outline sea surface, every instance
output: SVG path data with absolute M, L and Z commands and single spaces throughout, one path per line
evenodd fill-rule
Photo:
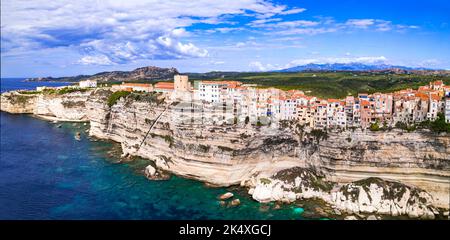
M 149 181 L 143 174 L 143 170 L 150 162 L 139 158 L 127 163 L 117 163 L 120 152 L 118 145 L 112 142 L 90 139 L 86 133 L 90 124 L 76 123 L 54 123 L 37 119 L 29 115 L 17 115 L 1 112 L 0 179 L 0 219 L 304 219 L 303 205 L 282 205 L 280 209 L 274 209 L 274 204 L 261 204 L 251 199 L 245 190 L 237 187 L 225 188 L 211 188 L 200 182 L 175 176 L 166 181 Z M 16 89 L 33 89 L 37 86 L 46 85 L 57 86 L 65 84 L 57 83 L 24 82 L 19 79 L 1 79 L 1 92 Z M 231 190 L 241 201 L 241 205 L 236 207 L 227 207 L 221 206 L 217 196 Z M 81 132 L 81 142 L 74 138 L 75 132 Z

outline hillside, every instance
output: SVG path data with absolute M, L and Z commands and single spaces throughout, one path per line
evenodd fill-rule
M 55 78 L 51 77 L 39 78 L 31 78 L 26 81 L 52 81 L 71 82 L 75 82 L 88 79 L 92 80 L 96 80 L 100 82 L 109 82 L 132 81 L 144 81 L 163 80 L 172 79 L 175 74 L 178 74 L 178 70 L 174 68 L 162 68 L 151 66 L 134 69 L 135 70 L 130 71 L 119 71 L 103 72 L 92 75 L 81 75 L 70 77 L 63 77 Z
M 216 71 L 215 75 L 221 76 L 213 79 L 218 80 L 236 80 L 251 84 L 258 84 L 261 88 L 273 87 L 285 90 L 297 89 L 305 91 L 308 95 L 312 95 L 324 98 L 342 98 L 348 95 L 355 95 L 362 92 L 372 93 L 375 92 L 390 92 L 407 88 L 418 88 L 419 86 L 428 84 L 430 81 L 443 80 L 445 84 L 450 84 L 450 75 L 433 75 L 411 74 L 401 74 L 389 72 L 322 72 L 278 73 L 274 72 L 268 73 L 264 72 L 256 73 L 226 73 L 218 74 Z M 203 75 L 193 74 L 189 76 L 191 80 L 197 80 L 206 79 L 209 73 Z
M 302 65 L 280 70 L 277 72 L 291 72 L 314 71 L 370 71 L 391 70 L 389 69 L 400 71 L 426 70 L 430 70 L 432 69 L 420 68 L 416 68 L 401 66 L 397 66 L 385 64 L 374 64 L 352 63 L 335 63 L 317 64 L 309 63 L 311 64 Z

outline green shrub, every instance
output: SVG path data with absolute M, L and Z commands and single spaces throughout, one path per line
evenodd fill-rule
M 403 130 L 407 130 L 408 126 L 406 123 L 402 122 L 397 122 L 395 125 L 395 127 Z
M 378 121 L 375 121 L 377 122 L 371 124 L 369 128 L 371 131 L 379 131 L 380 129 L 380 127 Z
M 445 132 L 450 133 L 450 123 L 446 123 L 445 121 L 445 117 L 443 113 L 438 113 L 437 118 L 435 121 L 431 122 L 430 127 L 430 129 L 434 132 L 440 133 L 441 132 Z
M 40 91 L 29 90 L 25 90 L 23 91 L 19 91 L 20 94 L 24 94 L 31 95 L 40 93 Z
M 264 184 L 270 184 L 271 182 L 271 180 L 266 178 L 260 178 L 260 182 Z
M 201 151 L 205 152 L 205 153 L 209 151 L 210 147 L 211 146 L 205 145 L 200 144 L 199 147 L 201 150 Z
M 219 146 L 217 147 L 223 151 L 233 151 L 233 149 L 225 146 Z
M 127 91 L 119 91 L 112 93 L 108 98 L 108 99 L 107 103 L 109 107 L 111 107 L 117 103 L 117 102 L 120 98 L 128 96 L 131 93 Z
M 326 131 L 319 129 L 316 129 L 312 130 L 310 134 L 315 138 L 318 143 L 320 140 L 324 140 L 328 139 L 328 135 Z
M 88 89 L 82 88 L 74 88 L 64 87 L 66 88 L 56 89 L 45 89 L 41 92 L 44 94 L 51 95 L 61 95 L 74 92 L 84 92 L 88 91 Z

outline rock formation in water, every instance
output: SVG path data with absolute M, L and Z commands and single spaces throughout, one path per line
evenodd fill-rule
M 436 207 L 449 209 L 450 153 L 450 136 L 446 134 L 435 134 L 424 130 L 408 133 L 398 129 L 374 132 L 360 130 L 331 131 L 323 135 L 318 135 L 289 123 L 269 126 L 255 126 L 242 122 L 220 125 L 209 123 L 200 124 L 180 123 L 178 110 L 161 95 L 141 95 L 134 93 L 120 99 L 110 107 L 107 102 L 111 92 L 107 89 L 99 89 L 92 91 L 53 96 L 33 95 L 23 99 L 19 93 L 2 93 L 1 110 L 14 113 L 27 113 L 42 114 L 65 120 L 86 120 L 90 122 L 90 136 L 120 142 L 125 155 L 139 156 L 153 161 L 157 169 L 220 186 L 241 185 L 249 188 L 252 195 L 257 201 L 292 201 L 303 198 L 320 198 L 344 211 L 398 215 L 408 215 L 412 217 L 433 218 L 431 214 L 436 214 Z M 283 178 L 287 171 L 292 171 L 295 177 Z M 202 117 L 193 113 L 193 117 Z M 191 112 L 188 107 L 185 112 Z
M 320 199 L 336 207 L 337 210 L 349 214 L 382 214 L 394 216 L 406 215 L 411 218 L 434 219 L 436 215 L 440 214 L 438 209 L 432 205 L 433 201 L 433 197 L 425 191 L 419 188 L 413 186 L 409 186 L 395 181 L 383 180 L 379 178 L 368 178 L 353 182 L 344 184 L 339 184 L 327 181 L 325 177 L 317 175 L 313 170 L 296 167 L 283 170 L 268 178 L 251 179 L 247 184 L 250 188 L 249 192 L 256 201 L 263 202 L 277 201 L 288 202 L 293 202 L 299 199 L 308 199 L 315 198 Z

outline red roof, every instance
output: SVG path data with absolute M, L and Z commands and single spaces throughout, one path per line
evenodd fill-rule
M 441 101 L 441 97 L 437 95 L 433 94 L 430 95 L 430 96 L 432 100 L 437 101 Z
M 174 83 L 170 82 L 159 82 L 155 84 L 155 88 L 162 89 L 174 89 Z
M 122 86 L 131 87 L 149 87 L 153 86 L 151 84 L 141 83 L 122 83 Z

